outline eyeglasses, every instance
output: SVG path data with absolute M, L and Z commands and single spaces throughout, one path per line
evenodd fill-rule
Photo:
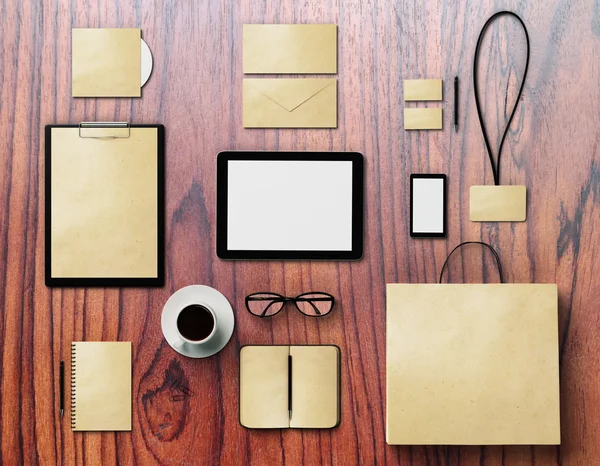
M 333 296 L 327 293 L 321 292 L 309 292 L 301 294 L 295 297 L 285 297 L 276 293 L 264 292 L 259 292 L 248 295 L 245 299 L 245 303 L 248 311 L 252 314 L 259 317 L 270 317 L 280 312 L 286 303 L 293 302 L 296 308 L 305 315 L 311 317 L 320 317 L 328 314 L 333 308 L 335 300 Z

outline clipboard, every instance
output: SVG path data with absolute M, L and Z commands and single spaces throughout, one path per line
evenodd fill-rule
M 82 123 L 78 125 L 46 125 L 45 130 L 45 284 L 50 287 L 158 287 L 164 285 L 164 125 L 131 125 L 127 123 Z

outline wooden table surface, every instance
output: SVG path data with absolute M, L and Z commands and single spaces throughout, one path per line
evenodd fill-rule
M 596 0 L 419 2 L 406 0 L 241 1 L 5 0 L 0 5 L 0 434 L 1 464 L 226 464 L 253 465 L 300 464 L 589 465 L 600 464 L 600 260 L 600 8 Z M 561 447 L 392 447 L 385 443 L 385 283 L 434 281 L 450 248 L 464 240 L 487 240 L 499 250 L 508 283 L 559 283 L 562 440 Z M 51 123 L 77 123 L 81 121 L 126 121 L 166 125 L 166 287 L 159 289 L 49 289 L 44 286 L 44 127 Z M 215 255 L 215 155 L 226 149 L 360 151 L 366 159 L 365 255 L 359 262 L 225 262 Z M 339 126 L 333 130 L 246 130 L 242 125 L 242 23 L 337 23 L 339 35 Z M 503 183 L 528 185 L 528 220 L 523 223 L 470 223 L 468 216 L 468 188 L 475 184 L 493 183 L 473 99 L 472 62 L 477 35 L 486 19 L 498 9 L 511 9 L 522 15 L 531 36 L 531 63 L 524 93 L 507 139 L 502 167 Z M 238 354 L 241 344 L 338 344 L 342 354 L 342 423 L 335 431 L 248 431 L 238 423 Z M 58 364 L 69 359 L 72 340 L 124 340 L 133 342 L 133 429 L 125 433 L 72 433 L 67 413 L 62 421 L 58 414 Z M 139 27 L 155 58 L 154 72 L 140 99 L 75 99 L 71 97 L 70 47 L 71 27 Z M 207 284 L 223 292 L 235 308 L 236 328 L 231 341 L 219 355 L 205 360 L 186 359 L 173 351 L 161 336 L 160 321 L 163 304 L 174 291 L 189 284 Z M 483 45 L 480 65 L 486 117 L 496 147 L 524 69 L 524 36 L 513 18 L 494 23 Z M 449 230 L 446 240 L 414 240 L 409 237 L 409 174 L 416 172 L 446 173 L 449 178 Z M 268 322 L 251 317 L 244 308 L 243 296 L 260 289 L 289 295 L 312 290 L 331 291 L 340 303 L 329 318 L 307 319 L 290 309 Z M 404 132 L 402 83 L 405 78 L 444 78 L 444 131 Z M 496 280 L 490 258 L 474 247 L 453 259 L 448 277 L 454 282 Z M 170 379 L 180 376 L 197 395 L 182 403 L 168 402 Z M 451 125 L 453 76 L 461 76 L 460 129 L 456 134 Z

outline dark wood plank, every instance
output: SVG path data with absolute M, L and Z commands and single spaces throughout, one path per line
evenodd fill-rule
M 473 99 L 472 61 L 476 38 L 483 23 L 498 7 L 495 2 L 440 2 L 329 0 L 322 2 L 260 0 L 255 2 L 179 2 L 106 0 L 77 2 L 4 0 L 0 5 L 0 415 L 0 464 L 19 464 L 401 464 L 594 464 L 600 456 L 600 431 L 595 414 L 600 406 L 600 338 L 598 333 L 600 226 L 600 103 L 599 70 L 594 57 L 600 56 L 600 17 L 594 1 L 506 1 L 503 7 L 520 13 L 529 28 L 533 53 L 526 88 L 506 143 L 502 166 L 502 182 L 528 185 L 528 221 L 520 224 L 472 224 L 468 219 L 468 186 L 492 182 Z M 385 444 L 385 284 L 389 282 L 435 282 L 448 250 L 462 240 L 489 240 L 500 252 L 508 282 L 558 282 L 559 289 L 563 445 L 558 447 L 392 447 Z M 136 123 L 164 123 L 167 129 L 167 285 L 161 290 L 48 290 L 43 282 L 43 124 L 126 119 Z M 366 158 L 366 234 L 364 259 L 354 263 L 312 262 L 223 262 L 215 256 L 215 155 L 225 149 L 308 150 L 357 150 Z M 243 130 L 241 123 L 241 26 L 245 23 L 289 23 L 332 22 L 339 26 L 339 128 L 335 130 Z M 245 431 L 238 423 L 238 352 L 241 344 L 334 343 L 342 348 L 342 423 L 336 431 Z M 61 421 L 58 415 L 58 360 L 69 360 L 70 342 L 80 340 L 130 340 L 134 344 L 132 433 L 72 433 L 67 416 Z M 74 27 L 141 27 L 155 58 L 155 70 L 140 99 L 74 99 L 70 97 L 70 29 Z M 236 314 L 236 329 L 230 344 L 217 356 L 206 360 L 187 360 L 171 350 L 162 337 L 159 320 L 163 304 L 175 289 L 197 283 L 217 287 L 232 301 Z M 492 141 L 497 142 L 523 73 L 523 35 L 511 18 L 493 24 L 482 48 L 480 72 L 485 84 L 484 106 Z M 445 172 L 449 177 L 449 234 L 447 240 L 411 240 L 408 229 L 408 179 L 412 172 Z M 250 317 L 243 308 L 244 295 L 264 288 L 290 295 L 311 289 L 330 291 L 340 304 L 331 316 L 318 322 L 289 311 L 267 323 Z M 402 82 L 404 78 L 444 78 L 444 132 L 404 132 L 402 121 Z M 497 280 L 490 259 L 473 248 L 451 261 L 448 281 Z M 182 377 L 197 396 L 182 403 L 169 402 L 168 386 L 175 377 Z M 452 79 L 457 74 L 461 77 L 460 132 L 452 130 Z

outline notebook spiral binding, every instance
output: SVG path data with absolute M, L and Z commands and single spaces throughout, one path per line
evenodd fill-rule
M 76 359 L 76 346 L 73 342 L 71 345 L 71 398 L 71 426 L 73 430 L 76 428 L 76 392 L 75 381 Z

